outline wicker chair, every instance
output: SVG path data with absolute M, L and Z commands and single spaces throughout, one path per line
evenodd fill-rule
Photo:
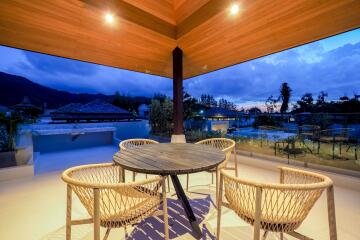
M 145 145 L 150 144 L 158 144 L 159 142 L 149 139 L 142 139 L 138 138 L 140 139 L 131 139 L 125 140 L 120 142 L 119 146 L 121 151 L 128 149 L 134 148 L 136 147 Z M 133 181 L 135 181 L 136 175 L 135 171 L 134 173 L 133 171 Z M 147 174 L 146 177 L 147 179 Z
M 100 240 L 100 226 L 108 228 L 103 239 L 107 239 L 110 232 L 111 228 L 125 227 L 134 224 L 151 215 L 160 214 L 164 214 L 165 235 L 165 239 L 168 239 L 168 223 L 167 206 L 165 186 L 165 178 L 160 177 L 156 177 L 142 181 L 127 183 L 122 183 L 124 171 L 120 167 L 109 162 L 105 164 L 97 164 L 85 165 L 71 168 L 63 172 L 62 178 L 67 184 L 67 201 L 66 224 L 66 240 L 71 240 L 71 225 L 87 224 L 94 223 L 94 240 Z M 88 219 L 72 220 L 71 216 L 72 200 L 72 191 L 76 194 L 90 216 Z M 157 211 L 162 201 L 163 205 L 163 211 Z M 158 191 L 162 187 L 162 194 Z
M 218 207 L 217 230 L 217 239 L 220 239 L 221 210 L 222 206 L 232 209 L 241 219 L 254 226 L 254 240 L 260 240 L 260 229 L 264 230 L 263 239 L 266 239 L 268 232 L 275 232 L 279 233 L 282 240 L 284 232 L 298 239 L 311 239 L 295 231 L 302 223 L 315 203 L 319 198 L 324 190 L 327 189 L 328 215 L 330 235 L 330 240 L 337 240 L 335 217 L 333 183 L 328 177 L 318 174 L 291 168 L 280 167 L 280 184 L 265 184 L 249 181 L 234 177 L 222 170 L 220 174 L 220 183 Z M 223 202 L 223 190 L 225 198 L 228 202 Z
M 216 198 L 218 195 L 218 180 L 219 180 L 218 176 L 219 172 L 218 170 L 225 168 L 226 169 L 235 170 L 235 176 L 237 176 L 237 162 L 235 145 L 235 141 L 231 139 L 223 138 L 210 138 L 212 139 L 207 139 L 200 141 L 194 144 L 202 144 L 211 146 L 220 150 L 224 152 L 226 156 L 226 160 L 222 163 L 216 168 L 210 170 L 207 172 L 210 172 L 212 177 L 212 185 L 214 181 L 214 179 L 213 174 L 216 173 L 216 180 L 215 178 L 216 186 Z M 234 153 L 235 168 L 228 168 L 226 167 L 232 153 Z M 186 188 L 188 192 L 189 190 L 189 174 L 187 174 L 187 183 Z

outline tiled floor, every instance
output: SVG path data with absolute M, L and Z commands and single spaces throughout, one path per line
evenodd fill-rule
M 27 179 L 21 179 L 0 183 L 0 227 L 1 239 L 12 240 L 24 239 L 29 240 L 50 239 L 48 240 L 65 239 L 66 185 L 60 180 L 60 172 L 54 172 Z M 201 226 L 204 234 L 204 239 L 214 239 L 214 233 L 216 229 L 216 211 L 212 204 L 211 197 L 215 190 L 214 186 L 210 186 L 211 176 L 207 173 L 192 174 L 189 194 L 196 215 L 202 222 Z M 335 191 L 335 198 L 338 232 L 338 240 L 355 240 L 360 239 L 360 231 L 358 226 L 360 222 L 360 192 L 336 186 Z M 326 195 L 324 194 L 316 204 L 298 231 L 315 239 L 325 240 L 328 238 Z M 232 211 L 224 209 L 222 219 L 222 239 L 230 240 L 235 239 L 252 239 L 252 228 L 237 217 Z M 187 222 L 180 205 L 172 196 L 169 203 L 169 210 L 171 218 L 171 239 L 193 239 Z M 161 217 L 154 217 L 145 220 L 135 227 L 127 229 L 128 239 L 161 239 L 162 233 L 162 222 Z M 278 175 L 276 171 L 267 170 L 240 164 L 239 177 L 275 183 L 278 179 Z M 72 236 L 74 240 L 92 240 L 92 225 L 73 226 L 73 232 Z M 85 212 L 78 200 L 74 198 L 73 219 L 87 217 Z M 125 239 L 124 229 L 116 229 L 111 231 L 109 239 Z M 72 157 L 80 158 L 86 156 L 78 153 Z M 277 239 L 277 235 L 272 234 L 267 239 Z M 180 176 L 180 180 L 185 184 L 185 176 Z M 240 162 L 246 158 L 240 157 Z M 86 154 L 91 154 L 90 149 Z M 61 160 L 61 155 L 56 157 Z M 100 153 L 97 149 L 93 151 Z

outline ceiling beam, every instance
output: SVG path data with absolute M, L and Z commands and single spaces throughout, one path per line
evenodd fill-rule
M 124 19 L 151 30 L 168 37 L 174 39 L 176 38 L 176 26 L 161 19 L 147 12 L 128 3 L 121 0 L 116 1 L 116 0 L 105 1 L 93 0 L 80 0 L 89 6 L 102 10 L 105 12 L 110 11 L 116 15 L 116 16 Z
M 227 10 L 230 5 L 231 1 L 229 0 L 211 0 L 205 4 L 192 14 L 177 25 L 176 30 L 176 39 L 180 38 L 198 26 L 199 26 L 221 12 Z

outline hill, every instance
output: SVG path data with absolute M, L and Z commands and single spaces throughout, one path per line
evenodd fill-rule
M 16 104 L 21 102 L 24 96 L 28 96 L 31 102 L 32 103 L 40 107 L 41 107 L 46 103 L 48 108 L 55 109 L 70 103 L 86 103 L 94 100 L 99 99 L 110 102 L 114 99 L 114 95 L 94 94 L 76 94 L 49 88 L 33 82 L 25 77 L 14 75 L 2 72 L 0 72 L 0 105 L 8 106 L 12 106 Z M 146 103 L 150 102 L 150 99 L 146 97 L 127 97 L 131 102 L 142 103 Z

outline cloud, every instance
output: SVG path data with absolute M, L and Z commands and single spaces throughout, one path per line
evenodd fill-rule
M 319 41 L 297 48 L 289 50 L 217 71 L 190 79 L 185 82 L 185 89 L 198 98 L 203 93 L 211 94 L 218 98 L 223 97 L 230 98 L 238 104 L 252 102 L 264 102 L 270 95 L 279 96 L 279 88 L 282 82 L 288 82 L 293 91 L 293 95 L 292 100 L 295 101 L 305 93 L 310 92 L 316 95 L 321 91 L 325 91 L 329 93 L 329 98 L 336 99 L 345 94 L 350 95 L 360 92 L 360 42 L 353 44 L 347 44 L 327 52 Z
M 349 96 L 355 93 L 360 94 L 360 30 L 356 30 L 351 32 L 258 59 L 186 80 L 184 84 L 185 90 L 197 97 L 204 93 L 213 95 L 218 98 L 225 97 L 239 104 L 248 105 L 252 103 L 264 102 L 270 95 L 278 96 L 280 84 L 287 81 L 293 90 L 292 101 L 297 101 L 305 92 L 310 92 L 316 95 L 321 91 L 327 91 L 330 99 L 336 99 L 345 94 Z M 96 93 L 113 94 L 116 90 L 123 94 L 151 96 L 155 93 L 161 93 L 172 96 L 172 81 L 166 78 L 88 63 L 5 47 L 0 47 L 0 71 L 16 74 L 26 77 L 33 81 L 48 87 L 79 93 Z
M 26 51 L 22 51 L 31 65 L 38 70 L 44 72 L 48 72 L 54 74 L 65 74 L 63 73 L 69 74 L 85 76 L 90 76 L 96 73 L 97 69 L 97 65 L 79 61 L 58 57 Z
M 1 66 L 0 70 L 6 72 L 23 76 L 39 84 L 49 87 L 76 93 L 93 93 L 114 94 L 117 90 L 122 94 L 141 96 L 153 96 L 157 91 L 171 96 L 172 86 L 172 81 L 166 78 L 109 67 L 68 59 L 42 54 L 26 51 L 4 47 L 0 47 L 0 52 L 4 56 L 10 56 L 1 60 L 0 64 Z

